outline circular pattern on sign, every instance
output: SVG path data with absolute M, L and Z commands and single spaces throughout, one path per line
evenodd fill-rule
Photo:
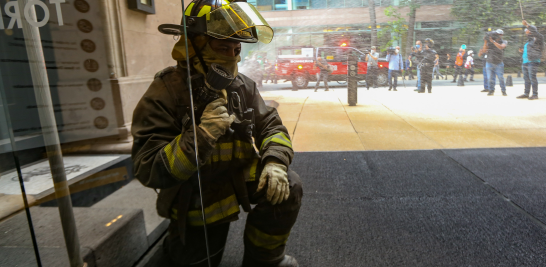
M 355 76 L 356 74 L 356 72 L 355 71 L 351 71 L 350 74 L 350 76 Z
M 107 128 L 109 123 L 107 118 L 103 117 L 104 116 L 100 116 L 94 119 L 94 126 L 99 129 L 103 129 Z
M 357 68 L 353 65 L 351 65 L 350 68 L 351 70 L 355 70 Z
M 90 102 L 91 107 L 95 110 L 102 110 L 105 106 L 105 101 L 101 98 L 96 97 L 98 98 L 93 98 Z
M 90 6 L 89 3 L 84 0 L 76 0 L 74 3 L 75 8 L 76 8 L 79 12 L 86 13 L 90 10 Z
M 86 39 L 81 41 L 80 45 L 83 51 L 84 50 L 86 52 L 91 53 L 95 51 L 96 50 L 96 46 L 94 42 L 88 39 Z
M 91 72 L 95 72 L 99 69 L 99 65 L 97 61 L 93 59 L 87 59 L 84 63 L 84 67 L 87 71 Z
M 92 23 L 85 19 L 81 19 L 77 22 L 77 26 L 79 30 L 85 33 L 89 33 L 93 31 L 93 27 Z
M 96 92 L 101 90 L 102 89 L 102 85 L 101 81 L 95 78 L 92 78 L 87 81 L 87 86 L 89 90 Z

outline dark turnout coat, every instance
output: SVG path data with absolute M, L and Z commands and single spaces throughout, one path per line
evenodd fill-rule
M 254 181 L 259 177 L 263 163 L 267 157 L 275 157 L 289 167 L 293 156 L 293 151 L 289 135 L 275 108 L 267 106 L 256 88 L 256 84 L 252 80 L 241 74 L 237 76 L 234 82 L 225 90 L 229 93 L 236 90 L 241 96 L 243 105 L 254 109 L 255 125 L 253 135 L 260 157 L 256 154 L 249 138 L 237 133 L 227 134 L 215 141 L 200 128 L 193 129 L 191 123 L 184 127 L 182 121 L 189 112 L 190 100 L 186 80 L 187 73 L 185 69 L 177 66 L 167 68 L 156 75 L 154 80 L 138 104 L 134 112 L 131 132 L 134 138 L 132 153 L 135 177 L 144 185 L 159 190 L 157 209 L 160 216 L 177 220 L 185 227 L 186 223 L 193 226 L 203 225 L 197 180 L 197 168 L 194 141 L 194 134 L 197 136 L 205 212 L 207 224 L 236 220 L 240 204 L 247 211 L 251 210 L 246 191 L 245 182 Z M 196 114 L 196 125 L 199 125 L 200 114 Z M 194 103 L 199 106 L 208 103 Z

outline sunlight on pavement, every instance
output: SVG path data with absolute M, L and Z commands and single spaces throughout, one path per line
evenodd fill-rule
M 296 91 L 282 90 L 260 92 L 265 99 L 274 100 L 279 103 L 278 111 L 291 136 L 295 151 L 301 152 L 310 151 L 392 150 L 436 149 L 447 148 L 537 147 L 546 146 L 546 98 L 532 101 L 516 99 L 523 91 L 523 85 L 516 85 L 507 89 L 508 96 L 502 96 L 500 89 L 493 97 L 480 92 L 483 87 L 470 85 L 464 87 L 448 86 L 434 87 L 431 94 L 416 94 L 413 87 L 399 88 L 399 92 L 391 92 L 384 88 L 367 91 L 364 87 L 358 89 L 358 106 L 349 106 L 347 102 L 347 89 L 334 88 L 327 92 L 320 90 L 316 92 L 310 89 Z

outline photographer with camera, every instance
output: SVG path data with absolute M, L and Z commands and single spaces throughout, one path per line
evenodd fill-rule
M 367 54 L 365 59 L 367 63 L 367 67 L 366 82 L 367 90 L 369 90 L 371 84 L 372 85 L 374 89 L 378 88 L 377 86 L 376 77 L 378 69 L 378 60 L 379 54 L 376 50 L 376 46 L 372 46 L 370 52 Z
M 487 74 L 489 81 L 489 91 L 488 96 L 494 95 L 494 88 L 495 78 L 498 77 L 503 96 L 507 96 L 505 83 L 504 82 L 504 65 L 503 61 L 504 51 L 507 45 L 507 41 L 502 39 L 503 35 L 503 30 L 499 29 L 495 31 L 486 33 L 486 35 L 484 38 L 484 44 L 483 49 L 487 55 L 486 64 Z
M 536 27 L 528 24 L 526 20 L 523 20 L 522 24 L 526 27 L 525 32 L 528 38 L 528 42 L 527 42 L 522 50 L 520 47 L 520 51 L 522 54 L 522 69 L 524 76 L 525 83 L 525 87 L 524 94 L 516 98 L 522 99 L 527 98 L 530 100 L 538 99 L 538 89 L 537 70 L 539 66 L 541 61 L 541 57 L 543 53 L 544 45 L 544 36 L 538 32 Z M 533 90 L 533 95 L 530 97 L 530 93 L 531 85 Z
M 396 45 L 396 49 L 391 47 L 387 50 L 388 54 L 386 58 L 387 62 L 389 62 L 388 81 L 389 79 L 389 91 L 394 90 L 392 91 L 397 91 L 396 86 L 397 88 L 397 80 L 400 73 L 403 69 L 403 59 L 400 53 L 400 47 Z M 394 82 L 392 81 L 394 78 Z
M 434 41 L 428 37 L 425 41 L 423 49 L 420 54 L 420 56 L 422 59 L 418 67 L 421 72 L 421 87 L 418 93 L 425 93 L 425 85 L 428 89 L 428 93 L 431 93 L 432 87 L 432 82 L 434 63 L 437 53 L 436 51 L 432 49 L 434 45 Z

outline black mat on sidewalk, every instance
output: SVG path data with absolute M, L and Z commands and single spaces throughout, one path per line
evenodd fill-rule
M 304 183 L 304 196 L 299 218 L 290 236 L 287 253 L 296 257 L 302 267 L 361 266 L 546 266 L 546 230 L 540 220 L 546 219 L 546 177 L 546 148 L 527 148 L 523 149 L 492 149 L 365 152 L 333 152 L 297 153 L 291 167 L 300 175 Z M 232 224 L 221 267 L 240 267 L 244 248 L 242 238 L 245 219 L 244 213 L 240 220 Z
M 502 163 L 497 149 L 447 151 L 451 158 L 442 151 L 344 152 L 297 153 L 292 168 L 301 175 L 304 185 L 304 200 L 300 215 L 289 240 L 288 253 L 296 257 L 301 266 L 528 266 L 546 266 L 546 230 L 515 208 L 473 174 L 453 159 L 472 166 L 473 158 L 478 156 Z M 503 152 L 511 156 L 511 160 L 497 166 L 493 163 L 489 164 L 485 175 L 514 185 L 520 178 L 509 173 L 519 174 L 524 168 L 516 168 L 518 162 L 528 162 L 524 166 L 533 167 L 535 171 L 528 171 L 524 177 L 531 184 L 540 184 L 545 178 L 545 166 L 538 159 L 546 157 L 546 149 L 508 149 Z M 243 248 L 242 243 L 243 219 L 232 225 L 222 267 L 240 266 Z M 528 200 L 529 209 L 546 215 L 543 203 L 532 201 L 539 198 L 546 199 L 546 191 L 542 182 L 539 190 L 526 186 L 517 187 L 519 196 L 533 197 Z

